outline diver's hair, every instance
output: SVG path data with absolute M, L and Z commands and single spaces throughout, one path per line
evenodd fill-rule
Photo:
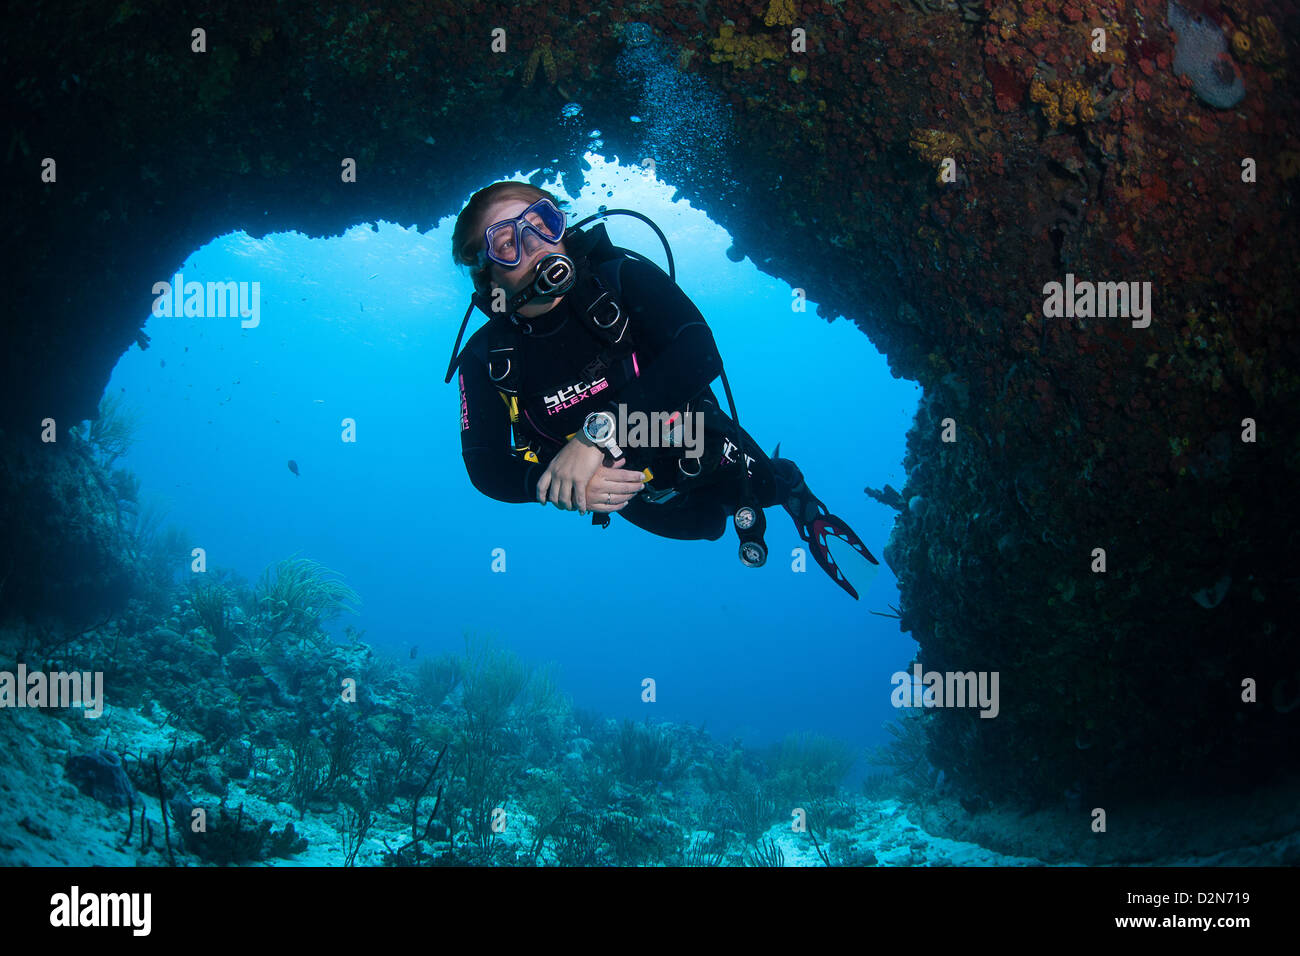
M 456 263 L 475 269 L 478 265 L 478 257 L 484 246 L 483 232 L 487 224 L 483 222 L 487 208 L 499 199 L 517 199 L 531 203 L 542 198 L 550 199 L 558 208 L 562 208 L 559 201 L 554 195 L 527 182 L 509 181 L 499 181 L 483 188 L 474 193 L 458 217 L 453 232 L 453 258 Z

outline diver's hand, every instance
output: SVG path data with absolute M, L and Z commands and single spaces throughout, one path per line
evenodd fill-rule
M 585 440 L 579 433 L 564 446 L 548 465 L 537 484 L 537 500 L 544 505 L 549 502 L 564 510 L 578 510 L 583 513 L 587 510 L 586 489 L 604 459 L 604 450 Z
M 586 497 L 590 511 L 607 513 L 620 511 L 637 494 L 644 488 L 645 480 L 643 472 L 620 468 L 625 462 L 625 458 L 620 458 L 610 466 L 601 466 L 586 487 Z

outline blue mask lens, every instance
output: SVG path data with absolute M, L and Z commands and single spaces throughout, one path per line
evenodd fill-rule
M 485 230 L 485 258 L 508 268 L 517 266 L 525 254 L 530 254 L 543 244 L 556 245 L 563 235 L 565 227 L 565 216 L 550 200 L 543 198 L 532 204 L 517 217 L 494 223 Z

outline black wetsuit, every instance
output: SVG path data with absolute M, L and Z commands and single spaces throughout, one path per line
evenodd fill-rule
M 721 373 L 722 364 L 713 336 L 698 309 L 665 273 L 650 262 L 629 258 L 622 266 L 620 302 L 628 313 L 635 350 L 635 372 L 627 373 L 622 362 L 602 370 L 591 365 L 603 348 L 576 310 L 587 306 L 570 294 L 549 312 L 531 319 L 516 348 L 521 371 L 518 386 L 519 417 L 527 435 L 534 438 L 539 462 L 527 461 L 514 449 L 508 408 L 481 361 L 467 353 L 459 367 L 462 454 L 472 483 L 481 493 L 510 504 L 536 501 L 536 486 L 547 465 L 592 411 L 608 410 L 618 417 L 618 406 L 648 414 L 688 409 L 707 413 L 705 452 L 707 466 L 699 478 L 688 479 L 675 472 L 681 449 L 627 448 L 625 469 L 651 468 L 657 478 L 650 485 L 661 486 L 660 476 L 672 476 L 677 495 L 662 503 L 651 503 L 642 492 L 617 513 L 647 531 L 669 538 L 715 540 L 722 536 L 739 501 L 743 456 L 720 433 L 731 434 L 730 420 L 724 417 L 709 384 Z M 744 454 L 748 456 L 751 503 L 766 508 L 782 500 L 782 491 L 770 460 L 750 436 L 742 431 Z

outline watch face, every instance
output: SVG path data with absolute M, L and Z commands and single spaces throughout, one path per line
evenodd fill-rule
M 602 415 L 587 423 L 586 429 L 588 437 L 595 442 L 602 442 L 612 437 L 613 431 L 613 424 L 610 418 Z

